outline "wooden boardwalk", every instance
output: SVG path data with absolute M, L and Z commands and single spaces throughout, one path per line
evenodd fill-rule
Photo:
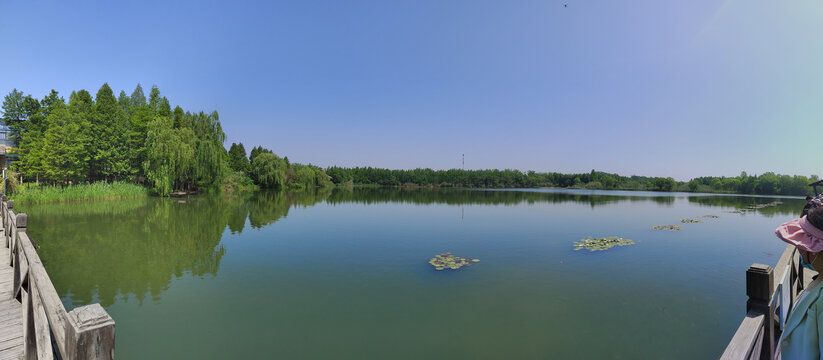
M 12 296 L 13 280 L 13 268 L 9 266 L 0 265 L 0 360 L 15 359 L 21 359 L 24 352 L 23 325 L 22 312 L 23 314 L 22 304 Z M 9 259 L 9 249 L 4 246 L 0 246 L 0 259 Z
M 11 359 L 40 359 L 44 360 L 63 359 L 90 359 L 109 360 L 114 358 L 114 321 L 98 303 L 79 307 L 67 312 L 37 252 L 38 245 L 26 234 L 27 218 L 26 214 L 16 214 L 13 209 L 13 203 L 0 195 L 0 360 Z

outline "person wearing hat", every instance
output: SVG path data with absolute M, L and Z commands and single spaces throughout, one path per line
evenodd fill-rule
M 800 359 L 821 359 L 823 355 L 823 304 L 823 287 L 819 285 L 823 280 L 823 275 L 815 279 L 804 291 L 793 309 L 786 322 L 780 343 L 782 358 L 787 360 Z M 781 225 L 775 230 L 775 234 L 782 240 L 795 246 L 799 253 L 802 266 L 823 274 L 823 228 L 823 208 L 811 208 L 806 216 L 792 220 Z
M 815 202 L 813 197 L 807 195 L 806 199 L 807 203 L 804 206 L 801 213 L 801 217 L 806 216 L 811 208 L 815 208 L 818 207 L 817 203 Z

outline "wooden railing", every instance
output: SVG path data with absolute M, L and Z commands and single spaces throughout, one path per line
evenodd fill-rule
M 15 214 L 12 203 L 3 196 L 0 208 L 5 245 L 10 251 L 9 265 L 13 267 L 14 278 L 12 292 L 12 296 L 21 302 L 23 311 L 23 319 L 24 359 L 113 359 L 115 340 L 115 322 L 99 304 L 93 304 L 76 308 L 67 312 L 42 263 L 36 250 L 37 246 L 26 233 L 27 219 L 26 214 Z
M 760 264 L 752 264 L 746 273 L 746 290 L 749 297 L 746 308 L 746 316 L 737 330 L 721 357 L 725 360 L 740 359 L 767 359 L 772 360 L 779 357 L 779 351 L 776 347 L 780 338 L 785 322 L 788 317 L 795 302 L 805 287 L 803 269 L 799 260 L 799 254 L 794 246 L 788 245 L 778 261 L 774 270 L 771 266 Z M 779 271 L 778 283 L 773 282 L 775 269 Z

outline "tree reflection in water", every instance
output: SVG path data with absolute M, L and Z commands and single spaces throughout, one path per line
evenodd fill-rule
M 658 194 L 620 195 L 579 192 L 532 191 L 497 191 L 446 189 L 379 189 L 323 190 L 295 193 L 267 192 L 203 195 L 180 199 L 149 198 L 33 205 L 18 205 L 18 210 L 29 215 L 29 233 L 41 246 L 40 254 L 59 293 L 68 308 L 98 301 L 104 306 L 112 305 L 119 296 L 135 296 L 141 303 L 148 296 L 157 301 L 172 279 L 187 274 L 198 276 L 216 275 L 225 252 L 221 239 L 226 229 L 233 233 L 241 233 L 247 225 L 257 229 L 270 225 L 287 216 L 291 206 L 309 207 L 324 201 L 331 205 L 346 203 L 389 203 L 466 205 L 473 204 L 509 206 L 524 203 L 580 203 L 594 207 L 617 202 L 653 202 L 660 205 L 672 207 L 677 197 L 687 197 L 689 202 L 715 207 L 742 208 L 755 204 L 770 202 L 776 199 L 733 196 L 698 196 Z M 797 213 L 803 200 L 784 200 L 782 205 L 754 210 L 767 216 L 783 215 Z

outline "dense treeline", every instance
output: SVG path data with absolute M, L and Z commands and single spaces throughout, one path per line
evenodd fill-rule
M 526 188 L 545 187 L 628 190 L 715 192 L 773 195 L 806 195 L 811 193 L 810 183 L 818 177 L 780 175 L 769 172 L 758 176 L 749 176 L 745 172 L 736 177 L 701 177 L 680 183 L 669 177 L 624 176 L 597 171 L 575 174 L 524 172 L 517 170 L 435 170 L 429 169 L 395 170 L 368 167 L 344 168 L 335 166 L 324 169 L 311 165 L 292 164 L 287 157 L 281 157 L 262 147 L 254 147 L 247 157 L 243 143 L 232 144 L 228 151 L 224 148 L 225 137 L 217 112 L 189 112 L 176 105 L 175 109 L 154 85 L 147 99 L 139 83 L 130 96 L 122 90 L 116 98 L 108 84 L 103 84 L 94 97 L 86 90 L 72 91 L 67 102 L 54 89 L 40 101 L 15 89 L 5 97 L 2 106 L 3 120 L 10 128 L 10 137 L 19 147 L 9 150 L 19 156 L 12 166 L 25 180 L 63 185 L 80 183 L 128 181 L 148 185 L 163 196 L 177 190 L 190 191 L 214 188 L 235 188 L 306 189 L 339 185 L 355 185 L 505 188 Z
M 178 106 L 172 110 L 167 98 L 162 96 L 156 86 L 151 89 L 148 100 L 139 84 L 129 97 L 122 90 L 117 98 L 108 84 L 103 84 L 94 97 L 86 90 L 72 91 L 67 102 L 54 90 L 40 101 L 15 89 L 5 97 L 3 104 L 4 120 L 10 128 L 11 138 L 19 144 L 15 151 L 20 157 L 12 166 L 27 179 L 62 184 L 126 179 L 141 182 L 147 181 L 161 193 L 166 193 L 173 188 L 196 188 L 215 184 L 224 174 L 225 150 L 222 145 L 226 138 L 220 126 L 217 111 L 209 114 L 187 112 Z
M 325 170 L 334 183 L 371 184 L 386 186 L 405 186 L 468 187 L 501 188 L 568 187 L 579 187 L 603 189 L 647 190 L 670 191 L 675 189 L 676 181 L 671 178 L 656 178 L 637 176 L 628 177 L 596 171 L 578 174 L 565 174 L 553 172 L 539 173 L 534 171 L 522 172 L 518 170 L 462 170 L 458 169 L 442 170 L 423 169 L 405 170 L 394 170 L 365 167 L 352 168 L 330 167 Z
M 812 193 L 809 183 L 819 180 L 817 176 L 779 175 L 770 172 L 757 176 L 749 176 L 744 172 L 738 177 L 702 177 L 693 179 L 687 182 L 678 182 L 669 177 L 624 176 L 592 170 L 590 173 L 564 174 L 555 172 L 539 173 L 534 171 L 522 172 L 518 170 L 462 170 L 458 169 L 442 170 L 423 169 L 405 170 L 393 170 L 367 167 L 345 168 L 335 166 L 327 168 L 326 172 L 336 184 L 396 186 L 454 187 L 507 188 L 524 188 L 547 187 L 619 190 L 680 191 L 699 192 L 716 192 L 771 195 L 807 195 Z
M 9 150 L 19 156 L 12 166 L 25 180 L 63 185 L 101 181 L 108 182 L 122 180 L 150 185 L 162 197 L 176 190 L 192 191 L 213 188 L 251 187 L 253 180 L 262 187 L 279 189 L 316 187 L 330 185 L 328 177 L 318 167 L 292 164 L 269 151 L 259 148 L 265 154 L 256 163 L 247 158 L 242 144 L 234 145 L 228 153 L 224 147 L 225 137 L 217 112 L 188 112 L 178 106 L 172 109 L 168 100 L 154 85 L 147 99 L 139 83 L 130 96 L 122 90 L 117 98 L 108 84 L 103 84 L 94 97 L 86 90 L 72 91 L 67 102 L 54 89 L 40 101 L 15 89 L 5 97 L 2 106 L 4 122 L 10 127 L 10 139 L 17 143 L 17 148 Z
M 767 172 L 758 176 L 749 176 L 743 171 L 740 176 L 734 177 L 702 177 L 691 179 L 687 184 L 688 190 L 694 192 L 723 192 L 747 194 L 778 195 L 812 195 L 812 189 L 808 184 L 818 181 L 819 177 L 815 175 L 809 177 L 796 175 L 793 176 L 776 174 L 772 172 Z

